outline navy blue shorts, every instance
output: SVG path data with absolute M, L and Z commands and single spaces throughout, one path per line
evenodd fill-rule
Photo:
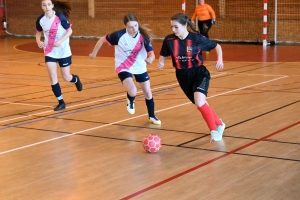
M 140 74 L 134 74 L 134 75 L 136 82 L 145 82 L 149 80 L 150 80 L 150 78 L 147 72 Z M 132 74 L 126 71 L 122 71 L 124 72 L 120 72 L 118 75 L 118 76 L 122 83 L 126 78 L 131 77 L 132 79 Z
M 48 62 L 58 62 L 60 67 L 67 67 L 71 65 L 72 63 L 72 56 L 71 56 L 64 58 L 59 58 L 59 59 L 46 56 L 45 55 L 45 60 L 46 64 Z
M 208 70 L 207 70 L 205 66 L 201 66 L 197 67 L 194 67 L 189 69 L 177 70 L 176 71 L 176 76 L 179 84 L 182 90 L 192 103 L 196 103 L 194 101 L 194 93 L 197 92 L 203 93 L 206 97 L 207 95 L 209 86 L 210 78 L 210 74 Z

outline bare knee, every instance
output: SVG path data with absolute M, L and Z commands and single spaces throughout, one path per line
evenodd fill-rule
M 149 91 L 145 91 L 144 94 L 145 98 L 149 100 L 150 99 L 152 99 L 152 94 L 151 90 Z
M 198 108 L 199 107 L 203 106 L 206 102 L 206 96 L 203 94 L 199 92 L 195 92 L 194 95 L 195 104 Z
M 70 74 L 62 74 L 63 79 L 67 82 L 70 82 L 71 81 L 73 76 Z
M 202 107 L 205 103 L 205 101 L 195 101 L 195 104 L 197 108 L 200 107 Z
M 137 92 L 137 90 L 136 86 L 132 86 L 128 88 L 127 87 L 127 91 L 129 95 L 133 97 L 136 96 Z

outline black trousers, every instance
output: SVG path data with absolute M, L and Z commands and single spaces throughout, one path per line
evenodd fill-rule
M 198 20 L 198 26 L 201 34 L 205 36 L 207 38 L 209 38 L 208 33 L 212 25 L 211 19 L 203 21 Z

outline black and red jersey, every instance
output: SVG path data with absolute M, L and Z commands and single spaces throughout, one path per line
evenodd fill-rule
M 202 66 L 204 62 L 202 55 L 202 51 L 209 51 L 213 49 L 217 46 L 217 43 L 207 38 L 200 34 L 189 32 L 188 36 L 182 40 L 173 34 L 166 36 L 163 42 L 162 49 L 161 47 L 160 55 L 166 57 L 171 56 L 173 65 L 177 69 L 185 69 Z

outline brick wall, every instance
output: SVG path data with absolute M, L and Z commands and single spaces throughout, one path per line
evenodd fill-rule
M 181 1 L 169 0 L 124 0 L 120 1 L 114 0 L 94 0 L 95 4 L 95 16 L 91 17 L 88 13 L 88 0 L 71 0 L 73 8 L 69 21 L 73 24 L 73 36 L 102 36 L 113 31 L 123 28 L 123 17 L 126 13 L 131 12 L 135 13 L 141 24 L 148 24 L 157 38 L 162 38 L 171 32 L 170 23 L 170 17 L 174 14 L 181 11 Z M 226 41 L 249 41 L 251 42 L 262 41 L 263 19 L 263 0 L 206 0 L 206 3 L 210 4 L 216 12 L 217 18 L 217 24 L 213 26 L 210 32 L 210 37 L 214 39 Z M 7 8 L 9 28 L 9 32 L 14 34 L 35 35 L 35 23 L 38 16 L 43 13 L 39 0 L 15 0 L 13 1 L 7 1 Z M 300 18 L 299 9 L 300 11 L 300 0 L 278 0 L 279 4 L 278 13 L 278 20 L 277 39 L 280 41 L 287 41 L 300 42 L 299 26 Z M 268 40 L 274 40 L 274 4 L 275 0 L 268 0 Z M 191 17 L 195 7 L 195 0 L 186 0 L 186 14 Z

